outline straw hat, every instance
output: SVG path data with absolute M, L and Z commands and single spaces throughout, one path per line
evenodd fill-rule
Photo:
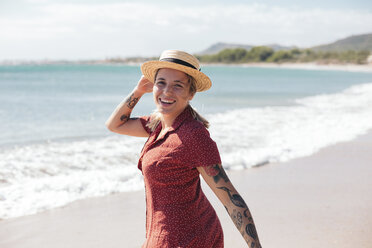
M 201 72 L 199 62 L 197 58 L 192 55 L 182 51 L 174 50 L 165 50 L 161 55 L 158 61 L 149 61 L 142 64 L 141 67 L 142 74 L 151 81 L 155 81 L 155 75 L 158 69 L 165 68 L 169 68 L 178 70 L 183 72 L 191 76 L 195 79 L 196 86 L 196 90 L 199 92 L 208 90 L 211 86 L 211 81 L 208 76 Z

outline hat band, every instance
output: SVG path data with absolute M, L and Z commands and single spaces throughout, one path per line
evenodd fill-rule
M 163 58 L 159 60 L 162 61 L 166 61 L 175 63 L 189 67 L 197 70 L 197 68 L 191 64 L 182 60 L 174 58 Z

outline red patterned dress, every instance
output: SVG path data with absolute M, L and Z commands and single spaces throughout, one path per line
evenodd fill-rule
M 210 137 L 206 128 L 192 117 L 188 106 L 175 120 L 170 130 L 161 137 L 157 138 L 161 130 L 161 123 L 152 133 L 146 126 L 150 117 L 140 117 L 143 126 L 150 135 L 142 150 L 138 165 L 144 177 L 146 197 L 146 240 L 141 248 L 174 248 L 178 247 L 187 248 L 223 248 L 223 233 L 221 225 L 215 211 L 201 189 L 199 173 L 196 167 L 213 165 L 221 163 L 219 154 L 216 144 Z

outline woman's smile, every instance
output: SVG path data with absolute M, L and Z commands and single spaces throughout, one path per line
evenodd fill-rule
M 158 71 L 153 88 L 153 92 L 155 103 L 159 112 L 166 118 L 171 120 L 176 118 L 185 108 L 193 97 L 193 94 L 190 93 L 190 81 L 189 77 L 183 72 L 176 70 L 167 68 L 163 68 Z
M 171 100 L 163 98 L 159 98 L 159 100 L 161 104 L 166 106 L 169 105 L 170 105 L 176 102 L 175 100 Z

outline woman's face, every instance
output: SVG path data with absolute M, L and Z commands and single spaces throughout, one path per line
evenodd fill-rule
M 157 107 L 158 111 L 166 117 L 170 117 L 175 119 L 185 108 L 193 97 L 193 94 L 190 93 L 190 81 L 188 75 L 183 72 L 173 69 L 163 68 L 158 71 L 154 84 L 153 91 L 154 100 Z

